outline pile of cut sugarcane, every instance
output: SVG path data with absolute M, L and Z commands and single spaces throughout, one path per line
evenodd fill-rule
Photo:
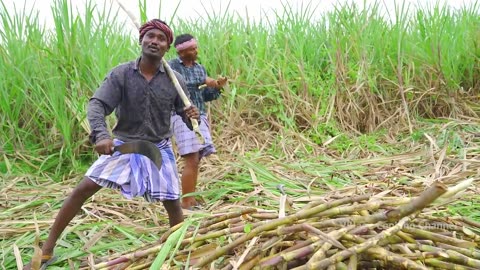
M 480 240 L 480 224 L 461 217 L 442 217 L 436 213 L 472 184 L 473 180 L 469 179 L 449 188 L 444 184 L 436 182 L 415 196 L 404 196 L 392 195 L 392 190 L 370 192 L 366 189 L 355 194 L 343 195 L 336 192 L 311 201 L 297 210 L 292 209 L 285 214 L 285 205 L 290 205 L 284 196 L 281 197 L 279 212 L 266 211 L 253 208 L 246 208 L 200 218 L 191 218 L 166 232 L 158 243 L 94 265 L 95 269 L 141 269 L 149 268 L 156 263 L 163 269 L 324 269 L 480 269 L 480 250 L 476 248 Z M 159 260 L 159 254 L 169 246 L 168 253 Z

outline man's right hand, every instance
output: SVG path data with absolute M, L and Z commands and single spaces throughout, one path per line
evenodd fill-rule
M 100 154 L 109 155 L 111 155 L 113 152 L 113 146 L 114 148 L 113 140 L 111 139 L 103 139 L 96 143 L 95 148 L 96 152 Z
M 219 89 L 219 90 L 224 87 L 227 82 L 228 78 L 226 77 L 220 77 L 216 80 L 209 77 L 207 77 L 205 82 L 206 86 L 213 88 Z
M 228 78 L 226 77 L 219 77 L 217 80 L 217 84 L 219 89 L 224 87 L 227 82 Z

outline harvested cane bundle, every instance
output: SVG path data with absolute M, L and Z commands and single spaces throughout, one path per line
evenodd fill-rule
M 162 260 L 162 269 L 256 269 L 293 269 L 297 270 L 318 269 L 480 269 L 480 252 L 477 248 L 480 238 L 479 232 L 480 224 L 464 218 L 445 218 L 431 214 L 435 201 L 448 191 L 460 192 L 468 187 L 464 182 L 449 189 L 443 184 L 437 182 L 415 197 L 387 197 L 388 193 L 366 194 L 335 199 L 327 193 L 322 200 L 309 202 L 294 213 L 280 217 L 269 212 L 252 208 L 200 218 L 190 218 L 188 225 L 181 224 L 167 231 L 162 237 L 159 243 L 96 265 L 94 269 L 105 269 L 115 265 L 123 264 L 121 269 L 145 269 L 151 266 L 155 255 L 173 238 L 177 249 L 170 249 L 169 260 Z M 182 227 L 182 238 L 177 238 Z

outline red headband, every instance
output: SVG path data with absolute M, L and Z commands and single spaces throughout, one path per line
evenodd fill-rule
M 158 29 L 161 31 L 166 35 L 168 44 L 169 46 L 173 41 L 173 32 L 168 25 L 164 22 L 158 19 L 152 19 L 140 27 L 139 32 L 140 33 L 139 38 L 139 42 L 141 43 L 145 34 L 149 31 L 153 29 Z
M 192 47 L 197 46 L 197 42 L 196 39 L 193 38 L 189 40 L 182 43 L 176 45 L 175 47 L 177 51 L 178 52 L 183 50 L 188 49 Z

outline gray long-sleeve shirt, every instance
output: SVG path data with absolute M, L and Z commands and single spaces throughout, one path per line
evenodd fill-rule
M 148 82 L 139 71 L 138 65 L 140 58 L 136 60 L 123 64 L 112 69 L 89 101 L 87 115 L 91 129 L 90 140 L 94 144 L 103 139 L 111 138 L 104 118 L 114 111 L 118 121 L 113 129 L 113 135 L 122 141 L 145 140 L 156 143 L 172 136 L 170 129 L 170 117 L 173 109 L 184 118 L 185 123 L 189 123 L 184 112 L 184 105 L 162 64 L 153 79 Z M 174 72 L 185 93 L 189 95 L 184 79 L 180 74 Z

